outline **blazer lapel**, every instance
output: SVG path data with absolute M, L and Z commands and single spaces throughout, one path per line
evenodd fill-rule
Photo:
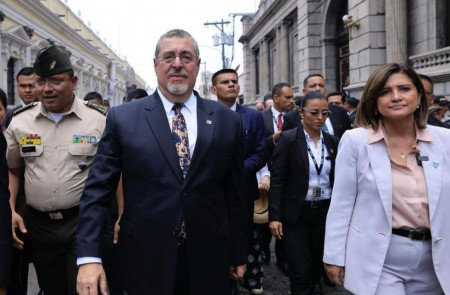
M 387 148 L 383 140 L 369 144 L 366 144 L 368 152 L 368 156 L 372 171 L 374 175 L 375 181 L 380 197 L 382 203 L 385 211 L 388 218 L 389 225 L 392 226 L 392 185 L 391 166 L 390 159 Z
M 154 99 L 149 101 L 151 102 L 145 107 L 146 112 L 145 116 L 150 128 L 168 163 L 171 168 L 180 180 L 182 180 L 182 174 L 178 160 L 177 152 L 176 151 L 171 134 L 170 127 L 168 124 L 167 117 L 161 100 L 156 92 L 152 97 Z
M 197 96 L 197 138 L 194 151 L 188 171 L 186 175 L 185 184 L 191 179 L 197 169 L 199 169 L 199 166 L 203 159 L 211 144 L 214 133 L 215 127 L 215 120 L 216 118 L 214 112 L 207 107 L 208 106 L 203 103 L 203 99 Z
M 299 142 L 298 147 L 296 150 L 298 153 L 299 158 L 302 161 L 298 161 L 299 167 L 300 165 L 299 169 L 305 169 L 305 175 L 309 175 L 309 168 L 310 170 L 309 164 L 309 160 L 308 153 L 306 145 L 307 145 L 305 134 L 303 128 L 297 128 L 297 138 L 296 142 Z
M 431 220 L 436 210 L 440 195 L 441 195 L 441 185 L 443 181 L 443 152 L 442 154 L 443 147 L 439 145 L 426 142 L 419 142 L 420 154 L 422 156 L 426 156 L 429 158 L 428 161 L 422 161 L 423 170 L 424 172 L 427 185 L 428 198 L 429 206 L 429 215 Z

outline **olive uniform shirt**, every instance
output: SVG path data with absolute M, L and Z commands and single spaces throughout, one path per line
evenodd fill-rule
M 40 211 L 50 211 L 70 208 L 78 205 L 90 167 L 97 150 L 97 145 L 104 130 L 106 119 L 105 115 L 90 107 L 80 99 L 75 98 L 70 110 L 56 123 L 40 102 L 36 103 L 14 116 L 5 135 L 8 143 L 7 152 L 7 159 L 9 168 L 15 168 L 24 167 L 26 203 L 34 209 Z

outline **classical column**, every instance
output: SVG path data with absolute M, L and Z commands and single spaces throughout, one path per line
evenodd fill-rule
M 385 0 L 385 20 L 386 42 L 386 57 L 387 63 L 393 62 L 400 63 L 405 63 L 407 60 L 407 0 Z
M 287 21 L 282 21 L 280 25 L 280 29 L 279 31 L 280 35 L 279 42 L 279 48 L 278 55 L 280 59 L 279 69 L 280 73 L 280 81 L 290 83 L 289 78 L 289 72 L 290 68 L 289 63 L 290 56 L 289 45 L 289 32 L 288 28 L 289 22 Z
M 2 54 L 3 43 L 2 40 L 2 35 L 3 29 L 2 24 L 5 18 L 5 16 L 4 12 L 0 10 L 0 75 L 3 77 L 0 77 L 0 86 L 1 88 L 6 90 L 7 82 L 7 71 L 6 66 L 7 60 L 4 59 L 5 54 Z

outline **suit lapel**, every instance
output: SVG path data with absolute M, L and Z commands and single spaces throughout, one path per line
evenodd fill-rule
M 392 225 L 392 185 L 391 166 L 390 159 L 387 148 L 383 140 L 369 144 L 366 144 L 368 152 L 368 156 L 370 164 L 372 171 L 374 175 L 375 181 L 379 194 L 381 200 L 388 219 L 389 224 Z
M 306 146 L 307 144 L 305 134 L 303 128 L 297 128 L 297 138 L 296 142 L 300 143 L 299 144 L 297 149 L 296 150 L 298 153 L 299 158 L 302 161 L 298 161 L 298 164 L 300 164 L 300 169 L 305 169 L 305 175 L 309 175 L 309 168 L 310 170 L 309 163 L 309 159 L 307 150 Z
M 443 147 L 439 145 L 435 144 L 434 145 L 428 142 L 419 142 L 420 152 L 421 156 L 428 156 L 429 160 L 427 161 L 422 161 L 423 170 L 425 175 L 427 186 L 430 219 L 431 221 L 436 209 L 441 193 L 441 185 L 443 181 L 443 152 L 442 154 Z
M 203 159 L 211 144 L 213 138 L 216 122 L 215 123 L 216 118 L 214 112 L 208 108 L 206 104 L 203 103 L 203 99 L 197 96 L 197 138 L 194 151 L 186 178 L 185 186 L 193 176 L 196 170 L 199 169 L 199 166 Z
M 267 109 L 268 110 L 263 111 L 263 117 L 265 125 L 267 131 L 266 134 L 274 134 L 273 118 L 273 114 L 271 110 L 271 108 Z
M 181 181 L 182 175 L 180 167 L 176 150 L 173 141 L 171 134 L 170 127 L 168 124 L 167 117 L 161 100 L 156 91 L 152 98 L 153 98 L 145 108 L 146 112 L 145 116 L 151 130 L 156 140 L 170 167 Z

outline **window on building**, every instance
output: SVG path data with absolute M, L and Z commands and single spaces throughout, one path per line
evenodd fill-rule
M 260 49 L 258 48 L 254 50 L 254 59 L 255 73 L 254 78 L 255 76 L 254 82 L 255 80 L 255 91 L 256 95 L 259 95 L 260 93 L 259 81 L 260 79 Z
M 294 85 L 298 84 L 300 71 L 299 67 L 300 63 L 299 56 L 299 44 L 297 28 L 297 14 L 295 14 L 293 18 L 289 20 L 288 31 L 288 35 L 289 37 L 288 42 L 288 46 L 289 52 L 287 53 L 289 58 L 289 84 Z
M 269 85 L 274 85 L 274 78 L 278 67 L 276 66 L 278 65 L 277 58 L 276 42 L 274 42 L 274 38 L 270 36 L 267 41 L 268 54 L 269 74 Z
M 15 77 L 14 79 L 15 74 L 14 70 L 15 66 L 15 61 L 12 57 L 8 60 L 7 67 L 7 97 L 8 105 L 14 105 L 15 103 Z
M 445 4 L 445 26 L 444 24 L 445 32 L 445 47 L 446 47 L 450 46 L 450 1 L 446 1 Z

